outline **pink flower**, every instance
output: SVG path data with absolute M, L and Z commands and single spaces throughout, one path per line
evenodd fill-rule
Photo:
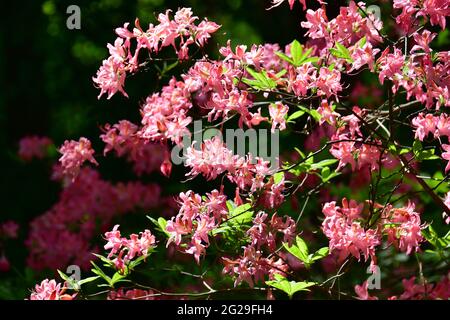
M 206 252 L 206 248 L 205 246 L 199 238 L 192 238 L 192 240 L 190 244 L 190 246 L 186 251 L 186 253 L 192 254 L 194 257 L 198 265 L 200 262 L 200 256 L 205 254 Z
M 61 288 L 61 284 L 56 282 L 55 280 L 51 280 L 45 279 L 41 283 L 36 285 L 30 296 L 30 300 L 73 300 L 77 294 L 72 295 L 64 294 L 66 288 Z
M 216 32 L 220 27 L 220 26 L 213 22 L 211 22 L 206 19 L 200 23 L 197 27 L 196 30 L 195 39 L 199 46 L 203 46 L 205 44 L 206 40 L 210 38 L 212 33 Z
M 108 258 L 112 257 L 113 255 L 117 254 L 122 247 L 123 243 L 121 235 L 119 229 L 118 231 L 119 225 L 115 225 L 111 231 L 105 233 L 105 240 L 107 240 L 107 242 L 104 246 L 105 251 L 106 250 L 110 250 L 111 249 L 110 253 L 108 254 Z
M 264 186 L 264 191 L 260 199 L 261 204 L 266 208 L 276 208 L 280 206 L 284 201 L 284 196 L 282 192 L 284 191 L 285 187 L 284 180 L 284 176 L 278 183 L 274 183 L 273 178 L 271 178 L 269 182 Z
M 218 136 L 213 138 L 202 143 L 201 150 L 197 150 L 193 145 L 187 149 L 186 156 L 186 161 L 185 165 L 192 168 L 190 172 L 186 175 L 194 177 L 201 173 L 209 180 L 215 179 L 219 175 L 233 168 L 235 159 L 231 150 L 228 149 Z
M 377 61 L 379 65 L 380 70 L 379 75 L 379 80 L 382 85 L 385 79 L 394 80 L 400 80 L 402 77 L 402 69 L 405 62 L 405 59 L 400 49 L 395 48 L 393 53 L 389 53 L 389 48 L 385 49 L 381 56 Z
M 276 102 L 278 103 L 270 104 L 269 108 L 269 112 L 272 122 L 272 126 L 271 131 L 274 132 L 277 127 L 281 130 L 287 129 L 286 128 L 286 116 L 289 110 L 287 106 L 282 104 L 281 102 Z
M 426 136 L 430 133 L 435 133 L 436 129 L 436 125 L 438 120 L 433 115 L 429 113 L 425 115 L 425 117 L 424 118 L 423 113 L 419 113 L 419 115 L 412 120 L 412 123 L 416 128 L 415 138 L 420 139 L 418 140 L 423 141 Z M 442 131 L 442 121 L 440 126 Z
M 356 162 L 354 154 L 355 150 L 355 143 L 351 141 L 341 141 L 339 142 L 333 143 L 330 152 L 336 159 L 339 159 L 339 163 L 337 169 L 338 170 L 345 166 L 346 164 L 350 164 L 354 171 L 356 167 Z M 345 140 L 347 136 L 341 136 L 338 140 Z
M 433 39 L 435 38 L 436 34 L 431 32 L 427 30 L 424 30 L 421 34 L 417 33 L 413 33 L 413 37 L 416 43 L 411 50 L 411 52 L 416 52 L 417 50 L 421 50 L 428 54 L 432 51 L 431 50 L 429 46 Z
M 69 141 L 67 139 L 61 147 L 59 151 L 62 155 L 59 160 L 63 168 L 64 175 L 65 174 L 73 179 L 77 176 L 80 170 L 81 165 L 86 161 L 88 161 L 96 165 L 98 165 L 97 161 L 93 158 L 94 151 L 91 147 L 91 143 L 87 138 L 81 137 L 78 142 L 73 140 Z
M 19 150 L 18 154 L 21 159 L 25 161 L 29 161 L 33 159 L 33 158 L 42 159 L 47 155 L 49 147 L 53 145 L 52 140 L 47 137 L 29 136 L 21 139 L 19 143 Z
M 108 258 L 115 256 L 114 262 L 117 269 L 123 271 L 128 262 L 138 256 L 142 256 L 147 257 L 151 249 L 155 247 L 155 238 L 148 229 L 138 235 L 136 234 L 131 234 L 129 239 L 121 237 L 120 231 L 118 231 L 119 225 L 115 225 L 113 230 L 105 233 L 105 238 L 108 242 L 104 247 L 106 250 L 111 249 L 110 253 L 108 254 Z
M 99 98 L 106 92 L 109 100 L 115 93 L 120 92 L 125 96 L 124 85 L 127 74 L 135 72 L 139 69 L 140 65 L 138 59 L 140 51 L 144 49 L 148 51 L 148 54 L 157 53 L 164 47 L 171 46 L 174 48 L 180 60 L 184 60 L 188 58 L 190 44 L 191 45 L 195 43 L 199 46 L 203 46 L 212 33 L 216 32 L 220 26 L 206 19 L 201 21 L 199 25 L 195 25 L 195 21 L 199 18 L 194 16 L 190 8 L 181 8 L 175 14 L 173 20 L 170 16 L 171 10 L 167 10 L 165 14 L 159 14 L 157 19 L 159 23 L 156 25 L 150 24 L 148 30 L 144 31 L 141 27 L 137 18 L 132 32 L 128 30 L 129 23 L 125 23 L 123 27 L 115 29 L 116 33 L 119 37 L 115 40 L 114 45 L 108 44 L 108 48 L 110 53 L 110 57 L 104 60 L 96 75 L 93 79 L 96 86 L 101 90 Z
M 341 75 L 339 71 L 335 69 L 331 70 L 328 68 L 322 67 L 319 72 L 319 74 L 316 80 L 315 85 L 317 86 L 319 95 L 326 95 L 328 99 L 331 96 L 337 96 L 337 93 L 341 91 L 342 87 L 340 83 Z
M 350 71 L 357 70 L 361 68 L 363 66 L 367 64 L 370 70 L 373 71 L 374 69 L 374 59 L 376 55 L 380 52 L 380 50 L 376 48 L 374 50 L 370 42 L 367 42 L 363 47 L 359 47 L 358 42 L 354 47 L 354 49 L 352 53 L 351 52 L 351 57 L 353 61 Z
M 97 87 L 101 89 L 98 99 L 104 94 L 107 93 L 107 98 L 110 99 L 113 95 L 119 91 L 126 97 L 128 97 L 127 93 L 123 89 L 126 77 L 126 72 L 125 67 L 123 64 L 115 62 L 115 57 L 111 55 L 108 59 L 104 60 L 102 65 L 97 72 L 95 77 L 92 78 Z
M 301 22 L 301 26 L 304 28 L 309 29 L 306 33 L 310 38 L 314 39 L 323 38 L 329 38 L 328 25 L 328 19 L 324 10 L 321 8 L 315 11 L 308 9 L 306 15 L 307 22 Z
M 370 296 L 368 292 L 368 283 L 366 280 L 364 283 L 360 285 L 356 285 L 354 288 L 355 292 L 358 296 L 358 299 L 361 300 L 378 300 L 378 298 L 374 296 Z
M 321 118 L 319 122 L 319 124 L 323 124 L 324 122 L 328 122 L 329 124 L 334 125 L 336 124 L 336 117 L 340 115 L 336 112 L 332 110 L 332 106 L 328 103 L 328 101 L 324 99 L 317 110 L 321 116 Z
M 421 223 L 420 214 L 414 211 L 415 207 L 414 202 L 408 202 L 407 206 L 403 208 L 393 208 L 388 214 L 386 221 L 387 226 L 386 230 L 388 235 L 388 241 L 395 245 L 402 251 L 409 255 L 414 249 L 415 253 L 419 250 L 419 246 L 423 239 L 421 231 L 424 227 Z
M 380 243 L 380 234 L 375 230 L 371 229 L 365 230 L 361 225 L 361 223 L 354 220 L 359 214 L 360 207 L 355 202 L 351 203 L 352 209 L 348 208 L 347 200 L 343 201 L 344 208 L 337 207 L 335 202 L 325 203 L 322 211 L 325 215 L 325 219 L 322 224 L 322 230 L 329 240 L 330 253 L 337 249 L 341 260 L 345 259 L 350 254 L 360 261 L 361 253 L 366 262 L 370 256 L 373 265 L 376 262 L 375 249 Z

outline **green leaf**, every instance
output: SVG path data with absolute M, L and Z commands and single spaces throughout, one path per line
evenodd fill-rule
M 352 62 L 350 51 L 344 46 L 338 42 L 335 43 L 336 48 L 333 48 L 329 49 L 332 55 L 338 58 L 340 58 L 344 59 L 348 62 Z
M 58 269 L 57 271 L 60 276 L 63 280 L 67 282 L 71 289 L 75 290 L 79 290 L 79 286 L 76 280 L 69 276 L 64 273 Z
M 291 44 L 290 51 L 294 65 L 297 66 L 299 63 L 303 55 L 303 49 L 301 44 L 296 40 L 294 40 Z
M 93 272 L 93 273 L 99 276 L 107 282 L 109 286 L 113 286 L 111 284 L 111 278 L 104 273 L 102 269 L 95 264 L 95 262 L 91 261 L 90 261 L 94 268 L 90 270 Z
M 249 209 L 251 209 L 251 205 L 250 203 L 246 203 L 237 207 L 230 212 L 229 211 L 230 217 L 230 218 L 229 222 L 233 221 L 232 223 L 244 224 L 245 223 L 251 222 L 253 217 L 253 211 Z
M 294 64 L 293 60 L 288 56 L 285 54 L 281 52 L 275 52 L 275 53 L 277 56 L 291 64 Z
M 290 299 L 296 292 L 303 291 L 310 291 L 308 288 L 317 284 L 314 282 L 301 282 L 289 281 L 284 277 L 278 274 L 274 275 L 275 280 L 267 281 L 266 280 L 266 284 L 282 291 L 286 293 L 289 297 Z
M 339 159 L 326 159 L 319 162 L 312 164 L 311 167 L 314 171 L 314 169 L 318 169 L 322 168 L 327 167 L 339 161 L 337 160 Z
M 361 48 L 365 45 L 367 41 L 366 36 L 365 36 L 359 40 L 358 43 L 359 48 Z
M 318 250 L 312 255 L 311 260 L 314 261 L 321 259 L 327 256 L 328 256 L 329 252 L 329 248 L 327 247 L 323 247 Z
M 106 266 L 114 266 L 114 262 L 111 260 L 101 255 L 93 253 L 93 255 L 100 259 L 103 263 L 104 262 Z
M 297 111 L 292 114 L 287 118 L 287 122 L 294 122 L 293 120 L 297 119 L 298 118 L 299 118 L 305 114 L 305 111 L 304 110 L 300 110 L 298 111 Z
M 162 217 L 159 217 L 158 220 L 155 219 L 149 216 L 146 217 L 157 227 L 157 230 L 163 233 L 164 233 L 169 239 L 170 235 L 166 230 L 167 222 L 167 220 Z
M 309 266 L 311 262 L 309 258 L 309 251 L 307 245 L 303 239 L 297 235 L 296 240 L 296 244 L 291 245 L 290 247 L 288 243 L 283 243 L 283 247 L 290 253 L 304 263 L 306 267 L 310 267 Z
M 284 172 L 278 172 L 273 175 L 275 185 L 276 184 L 277 184 L 281 182 L 284 177 Z
M 78 285 L 80 286 L 84 284 L 92 282 L 100 278 L 99 276 L 93 276 L 91 277 L 90 277 L 83 279 L 79 281 L 78 280 Z
M 318 122 L 320 121 L 322 117 L 318 111 L 314 109 L 310 109 L 306 107 L 302 106 L 298 106 L 299 108 L 309 114 L 312 118 Z
M 277 84 L 276 81 L 270 78 L 265 70 L 260 71 L 262 72 L 257 72 L 252 69 L 249 67 L 245 68 L 249 74 L 255 79 L 251 79 L 243 78 L 242 80 L 243 82 L 257 90 L 267 90 L 269 91 L 275 88 L 276 88 Z

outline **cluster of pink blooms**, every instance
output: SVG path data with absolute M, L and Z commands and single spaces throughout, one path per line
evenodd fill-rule
M 399 250 L 409 254 L 414 251 L 415 252 L 419 251 L 419 246 L 423 239 L 421 231 L 425 226 L 421 224 L 420 214 L 414 211 L 415 207 L 414 202 L 408 202 L 407 207 L 397 208 L 388 207 L 385 214 L 382 218 L 382 222 L 385 226 L 384 230 L 388 237 L 388 242 L 396 246 Z
M 115 185 L 101 179 L 99 173 L 89 168 L 83 168 L 75 181 L 64 188 L 57 203 L 45 213 L 32 221 L 30 227 L 30 232 L 26 244 L 30 251 L 27 264 L 34 269 L 39 270 L 46 268 L 56 269 L 64 267 L 72 263 L 76 263 L 85 268 L 89 268 L 89 261 L 94 257 L 89 253 L 98 251 L 96 247 L 92 247 L 90 242 L 99 232 L 110 228 L 111 220 L 118 215 L 139 210 L 147 210 L 156 208 L 160 205 L 169 204 L 168 199 L 161 197 L 159 185 L 153 184 L 145 185 L 139 182 L 119 183 Z
M 105 238 L 107 242 L 103 249 L 110 250 L 110 251 L 107 257 L 110 258 L 114 256 L 113 262 L 117 270 L 123 272 L 128 263 L 136 257 L 142 256 L 147 257 L 151 251 L 155 246 L 156 241 L 155 238 L 148 229 L 145 230 L 138 235 L 136 234 L 130 234 L 129 239 L 122 237 L 118 229 L 120 225 L 115 225 L 111 231 L 105 233 Z
M 404 288 L 404 292 L 398 296 L 391 296 L 387 299 L 392 300 L 421 300 L 425 299 L 438 300 L 448 300 L 450 297 L 450 274 L 446 275 L 440 281 L 434 284 L 432 283 L 420 284 L 416 283 L 417 280 L 415 276 L 414 276 L 409 279 L 403 279 L 402 282 Z M 355 285 L 355 291 L 357 295 L 359 300 L 378 300 L 378 297 L 370 295 L 368 291 L 368 282 L 366 281 L 361 285 Z
M 421 224 L 420 214 L 414 211 L 415 205 L 410 201 L 406 207 L 398 208 L 394 208 L 390 205 L 385 207 L 381 205 L 377 204 L 373 207 L 383 210 L 381 219 L 374 229 L 369 229 L 365 230 L 362 224 L 365 221 L 361 214 L 364 208 L 363 204 L 359 204 L 352 199 L 349 203 L 345 197 L 342 201 L 342 207 L 337 206 L 335 201 L 329 202 L 324 204 L 323 211 L 325 218 L 322 225 L 322 229 L 324 233 L 330 240 L 329 244 L 330 252 L 337 249 L 339 253 L 339 260 L 342 260 L 351 254 L 359 260 L 361 253 L 367 262 L 369 256 L 372 261 L 371 266 L 376 264 L 375 248 L 381 243 L 381 239 L 383 234 L 387 235 L 387 241 L 394 246 L 408 255 L 419 250 L 420 243 L 424 240 L 421 231 L 425 226 Z
M 36 285 L 30 296 L 30 300 L 72 300 L 76 298 L 76 294 L 70 295 L 65 293 L 66 289 L 61 283 L 57 283 L 54 279 L 50 280 L 46 279 L 41 282 L 42 283 Z
M 322 230 L 329 240 L 329 244 L 330 252 L 337 251 L 339 254 L 339 260 L 343 261 L 346 258 L 351 255 L 360 260 L 362 254 L 366 262 L 371 257 L 371 266 L 376 265 L 375 249 L 381 242 L 381 235 L 379 231 L 371 229 L 365 230 L 360 221 L 363 208 L 363 204 L 359 204 L 352 199 L 349 203 L 345 197 L 342 201 L 342 207 L 337 206 L 335 201 L 329 202 L 324 204 L 322 212 L 324 213 L 325 218 L 322 224 Z
M 137 134 L 138 128 L 139 127 L 126 120 L 122 120 L 112 126 L 108 124 L 105 125 L 105 133 L 100 136 L 100 137 L 105 144 L 104 155 L 105 155 L 109 152 L 114 151 L 118 157 L 122 157 L 126 156 L 127 160 L 133 163 L 133 168 L 136 174 L 140 175 L 143 173 L 150 173 L 159 169 L 162 171 L 161 167 L 167 157 L 168 152 L 166 147 L 160 144 L 150 143 L 143 139 Z
M 285 264 L 283 260 L 275 255 L 266 257 L 264 253 L 264 249 L 271 253 L 275 252 L 280 239 L 277 238 L 278 233 L 282 235 L 281 241 L 287 243 L 291 244 L 296 234 L 296 222 L 286 215 L 284 220 L 275 214 L 273 214 L 269 221 L 267 213 L 261 211 L 255 217 L 253 221 L 253 226 L 246 232 L 249 237 L 250 244 L 244 247 L 244 251 L 243 255 L 235 259 L 223 258 L 225 266 L 223 270 L 223 274 L 229 274 L 236 277 L 234 284 L 236 286 L 243 281 L 247 283 L 252 287 L 259 281 L 265 279 L 267 275 L 272 278 L 275 273 L 285 275 L 289 267 Z
M 354 1 L 351 1 L 348 7 L 341 7 L 339 16 L 329 21 L 324 8 L 320 8 L 315 11 L 308 9 L 306 15 L 306 21 L 301 23 L 302 27 L 308 29 L 307 34 L 313 41 L 312 42 L 318 51 L 317 56 L 327 56 L 329 49 L 334 47 L 336 42 L 342 45 L 349 49 L 353 64 L 352 69 L 357 70 L 367 63 L 372 70 L 375 54 L 380 51 L 372 46 L 383 41 L 378 32 L 382 27 L 382 22 L 372 14 L 368 12 L 368 17 L 362 14 Z M 331 63 L 336 63 L 336 67 L 341 65 L 346 61 L 343 59 L 335 59 L 331 56 Z M 362 1 L 357 4 L 365 10 L 365 5 Z
M 28 136 L 21 139 L 19 143 L 19 149 L 18 154 L 21 159 L 25 161 L 30 161 L 34 158 L 38 159 L 42 159 L 46 157 L 48 152 L 49 147 L 53 145 L 52 140 L 47 137 L 33 136 Z
M 233 155 L 232 151 L 228 149 L 219 137 L 214 137 L 203 142 L 199 150 L 192 146 L 187 149 L 185 165 L 192 170 L 186 175 L 193 177 L 201 174 L 208 180 L 212 180 L 224 173 L 230 181 L 236 184 L 239 190 L 254 192 L 262 190 L 260 202 L 265 208 L 273 208 L 277 207 L 283 202 L 284 198 L 283 194 L 284 188 L 284 177 L 275 184 L 273 177 L 267 182 L 264 180 L 273 173 L 270 167 L 270 163 L 259 157 L 253 157 L 249 154 L 243 158 L 238 155 Z
M 401 14 L 396 17 L 396 21 L 403 31 L 408 32 L 416 28 L 420 25 L 419 18 L 422 17 L 428 20 L 433 25 L 439 25 L 444 31 L 446 24 L 446 17 L 450 15 L 450 3 L 446 0 L 425 0 L 421 1 L 417 0 L 394 0 L 393 8 L 401 9 Z
M 425 116 L 422 112 L 412 120 L 412 125 L 416 128 L 415 133 L 415 138 L 423 141 L 431 132 L 435 138 L 440 138 L 441 136 L 450 137 L 450 119 L 445 113 L 441 113 L 438 117 L 428 112 Z M 444 151 L 441 155 L 442 159 L 449 161 L 444 169 L 446 173 L 450 168 L 450 145 L 446 144 L 441 144 L 441 146 Z
M 407 99 L 413 97 L 428 108 L 432 108 L 434 104 L 437 110 L 441 105 L 450 106 L 450 81 L 448 78 L 448 72 L 450 69 L 450 51 L 433 53 L 429 46 L 431 42 L 436 35 L 425 29 L 421 34 L 417 32 L 413 34 L 415 44 L 411 50 L 411 54 L 408 58 L 404 56 L 402 52 L 395 47 L 392 53 L 389 48 L 383 51 L 376 63 L 379 69 L 379 79 L 382 84 L 386 78 L 393 82 L 393 91 L 396 92 L 399 87 L 403 87 L 407 93 Z
M 74 180 L 80 171 L 81 167 L 86 160 L 96 165 L 98 165 L 97 161 L 95 160 L 93 156 L 95 152 L 91 147 L 91 143 L 87 138 L 82 137 L 77 141 L 72 140 L 70 141 L 66 140 L 59 150 L 62 155 L 59 160 L 61 164 L 63 170 L 63 174 L 70 177 Z
M 164 47 L 172 46 L 177 53 L 180 60 L 184 60 L 188 58 L 189 54 L 189 46 L 193 44 L 202 47 L 210 37 L 212 33 L 216 32 L 220 26 L 205 19 L 196 25 L 195 23 L 198 17 L 194 16 L 190 8 L 181 8 L 174 15 L 173 20 L 170 16 L 171 10 L 167 10 L 165 14 L 159 14 L 157 18 L 159 23 L 156 25 L 150 24 L 145 32 L 141 27 L 137 18 L 135 22 L 135 28 L 131 31 L 128 29 L 129 23 L 125 23 L 123 27 L 116 29 L 116 33 L 119 37 L 115 40 L 114 45 L 108 44 L 110 57 L 104 61 L 93 80 L 101 90 L 99 98 L 106 93 L 109 99 L 118 91 L 127 96 L 124 87 L 125 80 L 127 73 L 136 72 L 140 66 L 138 58 L 141 49 L 146 49 L 149 54 L 157 53 Z M 131 48 L 135 46 L 134 54 Z
M 192 106 L 190 99 L 190 93 L 183 81 L 176 81 L 174 78 L 170 80 L 169 84 L 163 87 L 160 93 L 154 93 L 147 98 L 141 110 L 142 118 L 141 122 L 143 126 L 138 133 L 139 136 L 147 140 L 156 141 L 165 141 L 170 140 L 177 144 L 181 144 L 184 135 L 189 135 L 189 131 L 187 127 L 192 121 L 191 117 L 187 116 L 187 112 Z
M 206 254 L 206 248 L 210 245 L 209 233 L 220 225 L 228 216 L 228 211 L 226 202 L 227 200 L 226 195 L 214 189 L 211 193 L 207 193 L 204 199 L 199 195 L 191 191 L 184 193 L 180 193 L 179 198 L 180 209 L 177 215 L 167 222 L 166 231 L 171 235 L 167 242 L 167 246 L 173 243 L 183 252 L 193 255 L 198 264 L 200 260 L 200 256 Z
M 443 136 L 450 137 L 450 119 L 444 112 L 438 116 L 434 116 L 431 112 L 426 114 L 420 113 L 412 121 L 412 125 L 416 128 L 415 133 L 415 138 L 422 141 L 431 133 L 436 138 Z
M 338 170 L 347 164 L 351 165 L 352 170 L 360 169 L 367 166 L 372 170 L 376 170 L 379 165 L 379 161 L 384 159 L 379 148 L 380 143 L 376 140 L 372 143 L 368 143 L 363 140 L 363 136 L 359 128 L 360 119 L 364 114 L 364 110 L 362 110 L 358 107 L 353 107 L 353 114 L 339 118 L 341 123 L 338 125 L 337 117 L 338 113 L 331 111 L 331 110 L 326 102 L 325 107 L 323 103 L 319 110 L 326 120 L 328 117 L 328 122 L 337 126 L 335 134 L 330 138 L 333 143 L 330 152 L 335 158 L 339 159 Z

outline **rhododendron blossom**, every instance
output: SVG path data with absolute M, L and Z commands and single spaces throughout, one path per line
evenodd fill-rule
M 80 168 L 85 161 L 88 161 L 96 165 L 98 165 L 97 161 L 94 159 L 93 155 L 95 151 L 91 148 L 91 143 L 87 138 L 81 137 L 78 142 L 73 140 L 69 141 L 66 140 L 59 150 L 62 155 L 59 160 L 63 169 L 63 173 L 69 176 L 73 179 L 79 174 Z

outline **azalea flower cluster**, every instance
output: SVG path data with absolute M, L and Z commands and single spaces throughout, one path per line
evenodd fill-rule
M 179 198 L 180 209 L 177 215 L 167 222 L 166 230 L 170 236 L 167 242 L 167 247 L 173 242 L 180 251 L 193 255 L 198 264 L 200 261 L 200 257 L 206 253 L 206 249 L 210 244 L 209 234 L 228 218 L 228 211 L 226 202 L 227 198 L 224 194 L 214 189 L 211 193 L 207 193 L 204 199 L 199 195 L 191 191 L 184 193 L 180 193 Z
M 450 137 L 450 118 L 444 113 L 440 114 L 439 116 L 435 116 L 430 113 L 425 114 L 421 112 L 415 117 L 411 121 L 412 125 L 416 128 L 415 133 L 415 138 L 422 141 L 431 133 L 436 138 L 443 136 Z
M 385 160 L 380 150 L 381 143 L 377 140 L 371 141 L 364 140 L 360 128 L 360 120 L 365 112 L 356 106 L 352 108 L 352 114 L 338 118 L 339 114 L 331 110 L 331 108 L 328 104 L 323 102 L 321 107 L 317 110 L 323 115 L 322 121 L 327 120 L 330 124 L 334 124 L 337 128 L 331 139 L 333 143 L 330 152 L 335 158 L 339 159 L 338 169 L 343 168 L 346 164 L 350 164 L 353 171 L 364 167 L 368 167 L 372 170 L 376 170 L 380 162 Z
M 78 174 L 82 165 L 86 160 L 96 165 L 98 165 L 97 161 L 95 160 L 93 156 L 95 152 L 91 147 L 91 143 L 87 138 L 82 137 L 77 141 L 72 140 L 70 141 L 66 140 L 59 150 L 62 155 L 59 160 L 63 171 L 63 174 L 74 179 Z
M 30 300 L 72 300 L 76 298 L 76 294 L 70 295 L 65 293 L 66 287 L 59 283 L 54 280 L 45 279 L 41 283 L 36 285 L 30 296 Z
M 117 91 L 121 92 L 124 96 L 128 96 L 124 89 L 124 85 L 127 73 L 132 73 L 137 71 L 141 66 L 139 62 L 139 55 L 142 49 L 146 49 L 149 54 L 155 54 L 165 47 L 171 46 L 176 50 L 179 60 L 184 60 L 188 58 L 190 45 L 195 44 L 200 47 L 204 46 L 206 42 L 210 37 L 212 33 L 216 32 L 220 26 L 205 19 L 198 24 L 194 24 L 198 17 L 194 16 L 190 8 L 181 8 L 174 15 L 173 20 L 170 16 L 171 10 L 167 10 L 165 14 L 161 13 L 157 17 L 159 24 L 156 25 L 150 24 L 146 32 L 142 29 L 137 18 L 135 22 L 135 28 L 131 31 L 128 29 L 129 23 L 125 23 L 123 27 L 116 29 L 116 33 L 119 37 L 115 40 L 114 45 L 108 44 L 110 57 L 104 61 L 93 80 L 101 90 L 99 98 L 106 93 L 109 100 Z M 132 45 L 137 47 L 132 53 Z
M 412 37 L 416 43 L 411 50 L 411 55 L 407 58 L 398 48 L 394 48 L 393 52 L 388 48 L 386 48 L 376 62 L 379 69 L 379 79 L 382 84 L 387 79 L 392 81 L 393 85 L 392 89 L 394 93 L 401 87 L 405 89 L 407 93 L 407 100 L 413 97 L 424 105 L 429 109 L 434 106 L 438 110 L 441 105 L 450 106 L 450 83 L 448 79 L 448 71 L 450 67 L 450 51 L 445 51 L 434 54 L 430 47 L 431 41 L 435 38 L 436 34 L 424 29 L 421 33 L 415 32 Z
M 420 243 L 424 240 L 421 231 L 425 226 L 421 224 L 420 214 L 414 211 L 416 205 L 412 202 L 408 202 L 407 206 L 402 208 L 393 208 L 389 206 L 386 211 L 386 215 L 381 220 L 385 227 L 384 230 L 387 234 L 388 238 L 388 242 L 394 245 L 401 251 L 405 252 L 408 254 L 418 251 Z
M 421 224 L 420 214 L 414 211 L 415 207 L 414 203 L 409 202 L 406 207 L 398 208 L 394 208 L 390 205 L 384 206 L 375 203 L 374 208 L 382 211 L 380 219 L 373 228 L 367 222 L 367 218 L 364 218 L 362 214 L 364 208 L 364 204 L 358 204 L 355 200 L 342 199 L 342 207 L 337 206 L 335 201 L 325 203 L 322 211 L 325 216 L 322 226 L 323 233 L 330 239 L 329 247 L 331 252 L 336 250 L 339 254 L 338 260 L 342 261 L 350 255 L 360 260 L 362 254 L 366 262 L 371 257 L 371 267 L 376 265 L 375 248 L 381 244 L 383 234 L 387 235 L 387 241 L 406 254 L 410 254 L 419 250 L 420 243 L 424 240 L 420 231 L 426 227 Z
M 336 18 L 329 20 L 323 7 L 315 11 L 308 9 L 306 15 L 306 21 L 301 23 L 301 26 L 307 30 L 306 34 L 312 41 L 319 52 L 317 52 L 319 56 L 326 56 L 336 43 L 341 44 L 346 47 L 350 54 L 350 57 L 340 57 L 331 62 L 335 62 L 341 65 L 349 58 L 353 59 L 351 69 L 356 70 L 367 63 L 373 70 L 373 59 L 375 55 L 379 50 L 372 47 L 383 41 L 379 31 L 382 27 L 382 22 L 375 16 L 366 10 L 365 4 L 361 1 L 357 5 L 354 1 L 350 1 L 349 6 L 340 8 L 340 13 Z M 360 11 L 360 8 L 366 12 L 367 16 Z
M 359 261 L 362 255 L 366 262 L 371 257 L 371 266 L 376 266 L 376 260 L 375 249 L 381 242 L 381 235 L 379 231 L 371 229 L 365 230 L 364 226 L 361 222 L 361 215 L 363 208 L 363 204 L 358 204 L 355 200 L 348 201 L 345 197 L 342 201 L 342 207 L 337 206 L 335 201 L 325 203 L 322 210 L 325 216 L 322 226 L 322 230 L 329 240 L 329 244 L 330 252 L 337 251 L 339 254 L 339 260 L 342 261 L 350 255 L 354 256 Z
M 438 117 L 428 112 L 425 116 L 422 112 L 412 120 L 412 124 L 416 129 L 414 137 L 422 141 L 431 133 L 433 134 L 434 138 L 438 138 L 441 143 L 441 146 L 444 151 L 440 156 L 445 160 L 450 161 L 450 145 L 443 143 L 440 138 L 445 136 L 448 139 L 450 136 L 450 120 L 446 114 L 442 112 Z M 450 169 L 450 162 L 448 162 L 445 168 L 445 173 Z
M 450 15 L 450 5 L 448 1 L 444 0 L 427 0 L 423 1 L 415 0 L 394 0 L 393 7 L 402 11 L 396 18 L 396 22 L 401 27 L 404 32 L 409 32 L 420 24 L 420 17 L 427 19 L 433 26 L 438 25 L 443 29 L 445 29 L 446 23 L 446 17 Z
M 264 187 L 269 188 L 269 192 L 274 192 L 273 197 L 282 197 L 281 191 L 283 190 L 283 181 L 267 186 L 264 182 L 265 178 L 271 174 L 270 162 L 258 157 L 254 157 L 250 154 L 244 157 L 237 155 L 233 155 L 233 152 L 227 148 L 220 138 L 216 136 L 209 140 L 204 141 L 201 145 L 200 150 L 197 150 L 194 145 L 187 149 L 185 165 L 192 169 L 186 176 L 193 177 L 202 174 L 208 181 L 216 178 L 224 172 L 230 181 L 236 184 L 240 190 L 248 190 L 252 192 L 263 189 Z
M 120 225 L 115 225 L 112 230 L 105 233 L 105 238 L 107 242 L 104 246 L 104 250 L 110 250 L 107 258 L 115 257 L 113 260 L 116 269 L 123 273 L 128 263 L 136 257 L 141 257 L 139 256 L 147 257 L 148 255 L 155 246 L 156 241 L 155 238 L 148 229 L 145 230 L 138 235 L 136 234 L 130 234 L 129 239 L 122 237 L 118 229 Z
M 89 262 L 93 257 L 90 252 L 98 252 L 97 248 L 90 245 L 91 240 L 97 236 L 98 232 L 109 228 L 112 219 L 118 215 L 139 210 L 147 210 L 170 205 L 170 198 L 161 197 L 160 187 L 155 184 L 145 185 L 139 182 L 119 183 L 115 185 L 102 179 L 97 171 L 89 168 L 83 168 L 77 178 L 63 189 L 58 202 L 45 213 L 32 221 L 30 225 L 30 232 L 27 239 L 26 244 L 30 251 L 27 262 L 30 267 L 37 270 L 48 268 L 54 269 L 61 268 L 72 263 L 76 263 L 84 268 L 89 268 Z
M 246 233 L 249 238 L 249 244 L 243 248 L 243 255 L 235 259 L 223 257 L 224 268 L 223 273 L 235 277 L 234 287 L 242 282 L 246 282 L 251 288 L 259 281 L 267 278 L 272 279 L 275 273 L 285 275 L 290 268 L 281 257 L 274 254 L 281 240 L 284 243 L 291 244 L 296 234 L 296 224 L 294 220 L 288 216 L 283 219 L 274 213 L 270 219 L 267 213 L 262 211 L 257 214 L 253 220 L 253 224 Z M 281 239 L 276 235 L 282 235 Z M 264 252 L 270 252 L 269 256 Z

